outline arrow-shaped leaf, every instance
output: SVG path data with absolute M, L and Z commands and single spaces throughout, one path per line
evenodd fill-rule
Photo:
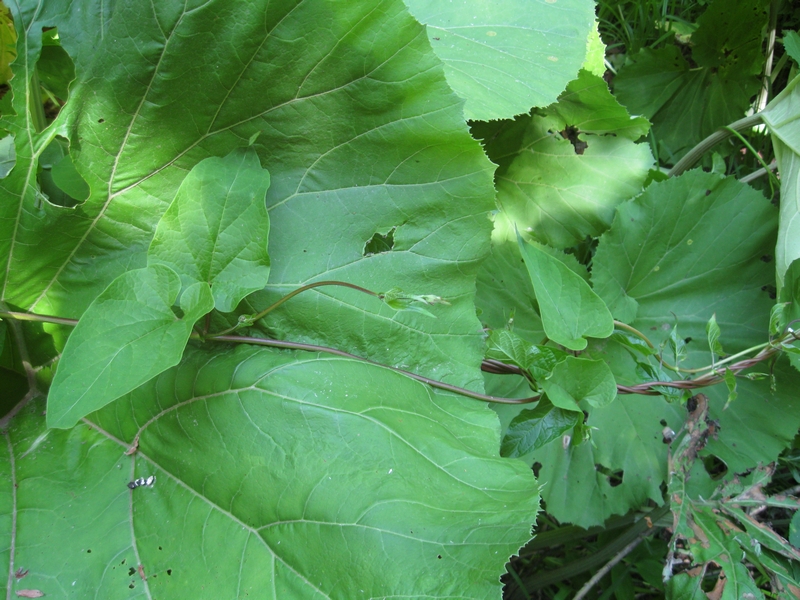
M 204 283 L 194 284 L 182 294 L 180 305 L 184 318 L 178 318 L 172 308 L 180 290 L 180 277 L 171 269 L 161 264 L 125 273 L 113 281 L 88 308 L 66 344 L 48 399 L 47 422 L 49 427 L 68 428 L 74 426 L 80 418 L 102 407 L 178 363 L 195 322 L 214 307 L 209 286 Z

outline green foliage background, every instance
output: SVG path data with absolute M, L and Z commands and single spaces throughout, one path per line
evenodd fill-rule
M 650 552 L 611 582 L 619 598 L 633 597 L 635 586 L 676 598 L 701 598 L 719 580 L 731 598 L 768 589 L 780 599 L 798 591 L 799 541 L 745 513 L 752 498 L 793 515 L 798 501 L 766 488 L 800 428 L 798 345 L 791 332 L 798 317 L 798 93 L 792 32 L 771 82 L 784 91 L 762 98 L 765 32 L 777 21 L 776 3 L 715 1 L 660 24 L 657 42 L 605 48 L 597 29 L 609 31 L 606 8 L 587 0 L 428 3 L 420 0 L 153 3 L 8 0 L 0 14 L 0 419 L 5 449 L 0 464 L 0 556 L 8 571 L 7 595 L 60 597 L 499 598 L 506 566 L 515 580 L 504 592 L 510 598 L 550 586 L 530 553 L 556 526 L 607 528 L 621 514 L 640 543 L 651 515 L 657 522 Z M 701 170 L 675 171 L 703 138 L 731 122 L 750 139 L 723 142 Z M 774 155 L 780 175 L 780 196 L 748 175 Z M 658 551 L 666 581 L 646 575 Z M 542 497 L 541 540 L 530 542 Z M 745 532 L 739 539 L 717 538 L 732 527 Z M 566 565 L 561 582 L 586 571 Z M 682 558 L 701 571 L 672 569 Z M 658 521 L 672 510 L 671 531 Z

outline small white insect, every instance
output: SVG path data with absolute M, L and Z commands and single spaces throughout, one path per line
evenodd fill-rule
M 151 476 L 139 478 L 127 484 L 130 489 L 134 489 L 142 486 L 151 487 L 154 485 L 156 478 L 153 474 Z

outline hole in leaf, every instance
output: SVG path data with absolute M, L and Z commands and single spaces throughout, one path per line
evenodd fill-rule
M 369 256 L 393 250 L 394 240 L 394 234 L 397 228 L 396 226 L 390 229 L 386 234 L 381 234 L 380 232 L 376 232 L 369 241 L 366 242 L 363 252 L 363 256 Z
M 767 255 L 762 255 L 760 259 L 762 262 L 767 263 L 771 262 L 772 258 L 771 256 Z
M 588 147 L 589 144 L 579 138 L 580 132 L 575 126 L 570 126 L 560 132 L 560 133 L 563 138 L 568 140 L 572 145 L 576 154 L 581 156 Z
M 442 555 L 438 554 L 440 555 L 437 555 L 438 560 L 439 559 L 442 559 Z
M 90 190 L 88 184 L 77 171 L 69 153 L 69 145 L 66 139 L 56 137 L 40 155 L 38 177 L 41 190 L 51 204 L 66 207 L 73 207 L 89 198 Z
M 718 480 L 724 477 L 728 471 L 727 464 L 714 455 L 710 455 L 703 458 L 703 465 L 707 473 L 708 473 L 712 480 Z
M 70 83 L 75 79 L 75 69 L 73 61 L 61 45 L 57 28 L 43 28 L 42 47 L 40 56 L 36 66 L 36 71 L 40 83 L 45 117 L 51 121 L 55 118 L 68 99 Z
M 130 576 L 134 575 L 136 571 L 133 567 L 129 568 L 128 575 Z
M 134 589 L 135 586 L 133 582 L 131 582 L 128 587 L 131 589 Z
M 693 339 L 692 337 L 687 337 L 684 339 L 684 343 L 686 344 L 690 343 Z
M 539 476 L 540 471 L 543 465 L 539 462 L 535 462 L 532 466 L 532 471 L 533 469 L 534 476 L 538 478 Z
M 622 483 L 624 474 L 623 470 L 613 471 L 607 467 L 599 463 L 595 465 L 595 469 L 600 473 L 607 477 L 610 487 L 616 487 Z
M 173 570 L 169 569 L 168 568 L 166 572 L 169 577 L 170 575 L 171 577 L 172 571 Z

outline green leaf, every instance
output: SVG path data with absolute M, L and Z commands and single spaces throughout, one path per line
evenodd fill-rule
M 800 549 L 800 511 L 796 511 L 792 517 L 789 527 L 789 534 L 788 541 L 796 548 Z
M 68 154 L 52 167 L 52 177 L 55 184 L 71 197 L 80 202 L 84 201 L 89 197 L 90 193 L 89 186 L 76 170 L 70 155 Z
M 789 366 L 788 361 L 781 359 L 773 366 L 773 374 L 776 380 L 776 389 L 772 392 L 769 381 L 752 381 L 741 378 L 736 379 L 736 401 L 729 404 L 730 390 L 722 385 L 704 389 L 704 393 L 709 397 L 709 417 L 719 422 L 719 431 L 716 439 L 710 439 L 702 454 L 715 456 L 728 466 L 728 477 L 745 472 L 759 464 L 767 464 L 775 461 L 782 450 L 791 445 L 800 424 L 800 413 L 797 409 L 797 390 L 800 385 L 800 374 Z
M 759 91 L 760 82 L 754 75 L 735 69 L 693 68 L 676 45 L 654 50 L 646 47 L 630 57 L 615 79 L 614 87 L 615 95 L 631 114 L 645 116 L 652 124 L 652 130 L 659 147 L 659 157 L 672 163 L 700 141 L 718 129 L 742 118 L 750 105 L 750 98 Z M 723 146 L 717 146 L 722 152 Z
M 599 77 L 603 76 L 606 70 L 605 61 L 606 46 L 601 39 L 599 31 L 599 24 L 596 19 L 593 27 L 590 31 L 587 41 L 587 54 L 582 68 L 588 72 Z
M 14 139 L 11 135 L 0 138 L 0 178 L 5 178 L 13 168 L 16 161 L 16 157 L 14 145 Z
M 530 524 L 538 510 L 537 485 L 524 462 L 499 458 L 496 416 L 484 404 L 437 391 L 385 368 L 347 359 L 242 346 L 222 352 L 188 351 L 184 362 L 95 414 L 70 432 L 45 432 L 38 405 L 31 405 L 8 433 L 16 457 L 18 521 L 28 524 L 18 530 L 16 561 L 31 571 L 23 582 L 56 598 L 63 588 L 81 597 L 124 585 L 152 597 L 229 598 L 240 596 L 287 598 L 429 597 L 498 598 L 502 589 L 498 576 L 509 556 L 530 538 Z M 155 475 L 153 487 L 126 488 L 130 480 Z M 60 511 L 39 510 L 43 498 L 53 498 Z M 57 546 L 38 544 L 44 534 L 63 541 Z M 135 572 L 143 564 L 146 582 Z M 134 443 L 137 451 L 124 453 Z
M 762 117 L 770 132 L 781 179 L 780 221 L 776 251 L 777 286 L 779 293 L 783 285 L 785 273 L 791 263 L 800 257 L 800 172 L 800 121 L 797 117 L 800 106 L 800 77 L 796 77 L 778 96 L 774 98 L 762 113 Z
M 0 298 L 39 313 L 76 318 L 112 280 L 125 271 L 144 266 L 156 226 L 192 167 L 210 156 L 223 157 L 258 134 L 253 147 L 272 178 L 268 189 L 270 278 L 264 292 L 252 293 L 238 310 L 255 315 L 291 290 L 313 281 L 337 279 L 380 291 L 395 288 L 447 297 L 453 306 L 432 308 L 436 320 L 406 311 L 398 313 L 376 300 L 350 290 L 325 288 L 299 295 L 257 324 L 263 335 L 330 346 L 457 383 L 479 386 L 483 341 L 473 302 L 475 273 L 488 251 L 491 225 L 485 214 L 494 207 L 493 167 L 468 133 L 460 99 L 450 90 L 424 31 L 399 0 L 349 4 L 332 12 L 326 4 L 255 1 L 240 10 L 216 1 L 186 10 L 182 2 L 168 0 L 154 13 L 126 3 L 107 3 L 94 11 L 68 11 L 58 2 L 38 11 L 26 5 L 19 18 L 19 31 L 30 31 L 21 68 L 32 68 L 42 27 L 57 25 L 62 45 L 77 66 L 70 99 L 46 132 L 29 134 L 27 120 L 14 115 L 0 125 L 16 131 L 17 166 L 0 185 L 13 201 L 0 203 Z M 93 192 L 77 211 L 36 201 L 35 154 L 54 132 L 82 145 L 72 161 Z M 377 233 L 394 229 L 392 251 L 365 256 L 364 246 Z M 25 78 L 12 79 L 16 112 L 24 115 Z M 235 325 L 237 315 L 232 315 L 219 329 Z
M 773 306 L 770 313 L 769 330 L 770 335 L 773 336 L 779 335 L 784 329 L 788 322 L 787 316 L 789 311 L 788 307 L 793 303 L 789 302 L 779 302 Z
M 503 212 L 494 213 L 491 253 L 482 264 L 477 276 L 476 305 L 479 311 L 481 322 L 490 329 L 498 330 L 508 328 L 525 339 L 530 344 L 540 343 L 545 336 L 541 320 L 538 313 L 530 277 L 524 263 L 514 227 Z
M 712 314 L 716 314 L 719 325 L 725 328 L 728 352 L 739 351 L 761 342 L 768 325 L 769 312 L 773 303 L 767 286 L 772 283 L 771 265 L 763 260 L 772 258 L 777 211 L 761 194 L 731 178 L 724 178 L 695 170 L 666 181 L 652 183 L 641 196 L 620 206 L 612 228 L 601 237 L 593 263 L 594 290 L 606 303 L 616 319 L 630 323 L 656 341 L 666 339 L 677 316 L 682 339 L 691 338 L 687 346 L 695 366 L 707 365 L 707 350 L 691 340 L 706 340 L 705 325 Z
M 613 319 L 606 306 L 589 285 L 560 261 L 554 258 L 535 244 L 527 244 L 519 237 L 519 242 L 538 302 L 545 332 L 550 339 L 572 350 L 583 350 L 587 344 L 586 337 L 606 338 L 613 333 Z
M 706 324 L 706 332 L 708 344 L 712 354 L 719 356 L 724 356 L 725 353 L 719 339 L 721 335 L 721 330 L 716 320 L 716 313 L 714 313 Z
M 180 320 L 172 310 L 180 291 L 180 280 L 175 272 L 163 265 L 154 265 L 146 268 L 127 272 L 116 279 L 88 308 L 67 342 L 48 399 L 47 422 L 49 427 L 68 428 L 74 426 L 81 418 L 129 392 L 179 362 L 195 322 L 214 307 L 208 284 L 198 283 L 189 288 L 181 295 L 180 306 L 184 316 Z
M 570 430 L 583 418 L 581 413 L 559 409 L 548 403 L 541 403 L 534 409 L 526 409 L 520 412 L 511 422 L 503 438 L 501 449 L 501 455 L 511 457 L 520 457 L 557 439 Z
M 787 54 L 797 63 L 800 64 L 800 35 L 795 31 L 785 31 L 783 34 L 783 44 Z
M 573 140 L 561 135 L 564 124 L 562 116 L 548 117 L 538 116 L 520 116 L 516 120 L 474 125 L 473 134 L 485 140 L 487 155 L 500 166 L 496 172 L 498 204 L 520 231 L 530 235 L 539 241 L 558 248 L 570 247 L 582 241 L 588 236 L 597 236 L 608 228 L 617 205 L 640 192 L 653 160 L 647 144 L 635 144 L 622 136 L 575 133 Z M 588 118 L 575 105 L 568 103 L 565 114 L 581 119 Z M 597 123 L 598 128 L 612 123 L 608 121 Z M 550 107 L 547 111 L 554 113 L 558 108 Z
M 555 366 L 552 373 L 542 384 L 548 398 L 556 407 L 569 411 L 576 411 L 580 412 L 583 407 L 578 405 L 585 401 L 589 406 L 598 407 L 606 406 L 616 398 L 617 394 L 615 379 L 608 365 L 603 361 L 568 356 Z
M 587 39 L 593 24 L 594 14 L 592 3 L 581 0 L 565 0 L 531 3 L 524 0 L 496 0 L 490 3 L 474 0 L 461 0 L 445 3 L 434 0 L 406 0 L 409 9 L 420 22 L 426 25 L 431 46 L 444 64 L 448 83 L 457 94 L 466 100 L 464 114 L 468 120 L 509 118 L 528 111 L 531 106 L 545 106 L 553 102 L 569 80 L 573 79 L 584 60 L 587 49 Z
M 202 281 L 211 287 L 216 310 L 231 313 L 245 296 L 264 287 L 267 283 L 270 269 L 267 248 L 269 221 L 265 201 L 270 179 L 267 171 L 262 169 L 255 149 L 235 149 L 224 158 L 211 157 L 196 164 L 181 184 L 173 201 L 159 222 L 148 252 L 148 264 L 164 264 L 180 274 L 184 287 Z
M 644 117 L 632 117 L 610 92 L 607 83 L 599 76 L 582 69 L 577 79 L 569 83 L 565 92 L 560 95 L 557 103 L 548 108 L 547 112 L 559 119 L 560 130 L 568 126 L 575 127 L 582 132 L 596 134 L 612 134 L 634 141 L 647 134 L 650 128 L 649 122 Z
M 661 398 L 632 395 L 622 395 L 607 406 L 589 409 L 590 414 L 586 425 L 593 428 L 591 442 L 564 447 L 559 443 L 551 443 L 530 454 L 527 460 L 540 463 L 539 480 L 543 485 L 541 492 L 549 513 L 558 520 L 585 527 L 601 524 L 613 514 L 624 514 L 649 502 L 662 503 L 663 493 L 660 486 L 667 476 L 667 447 L 662 441 L 663 420 L 676 431 L 684 420 L 678 407 L 672 406 Z M 615 473 L 623 480 L 620 485 L 613 485 L 608 473 Z
M 549 376 L 556 364 L 568 356 L 565 352 L 557 348 L 539 345 L 533 345 L 511 331 L 503 330 L 493 330 L 487 340 L 486 358 L 500 360 L 517 366 L 530 372 L 535 380 L 542 380 Z

